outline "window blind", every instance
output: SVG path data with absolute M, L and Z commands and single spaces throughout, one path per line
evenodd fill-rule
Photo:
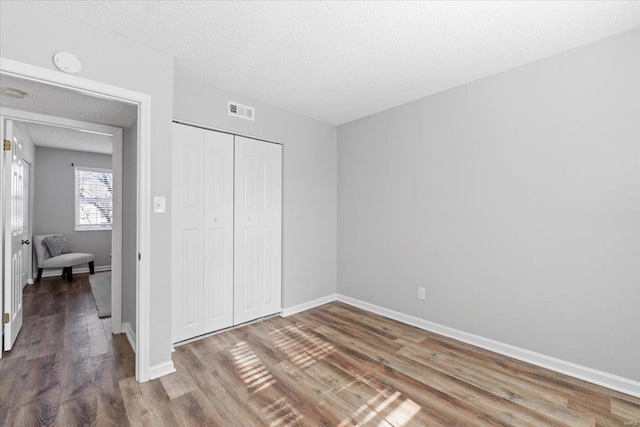
M 84 167 L 75 167 L 75 191 L 76 207 L 75 230 L 108 229 L 112 229 L 113 195 L 113 175 L 111 169 L 104 169 Z

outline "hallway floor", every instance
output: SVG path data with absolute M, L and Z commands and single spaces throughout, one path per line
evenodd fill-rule
M 120 380 L 134 376 L 135 356 L 124 334 L 111 335 L 111 318 L 99 319 L 88 279 L 88 274 L 74 274 L 73 282 L 69 283 L 61 277 L 43 278 L 39 284 L 27 285 L 24 289 L 24 322 L 13 349 L 4 353 L 0 363 L 0 425 L 49 425 L 53 424 L 65 426 L 86 425 L 129 425 L 119 384 Z

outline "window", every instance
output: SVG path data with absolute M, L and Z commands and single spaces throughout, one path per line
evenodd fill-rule
M 88 230 L 112 230 L 113 195 L 113 175 L 111 169 L 103 169 L 84 167 L 75 167 L 75 203 L 76 206 L 75 231 Z

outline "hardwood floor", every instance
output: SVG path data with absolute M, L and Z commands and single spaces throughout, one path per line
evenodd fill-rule
M 63 278 L 44 278 L 39 284 L 26 286 L 23 293 L 24 320 L 22 329 L 12 350 L 4 353 L 0 363 L 0 425 L 22 425 L 26 426 L 45 425 L 74 426 L 79 425 L 129 425 L 118 381 L 134 376 L 135 357 L 124 335 L 111 335 L 111 319 L 98 319 L 97 313 L 87 274 L 75 274 L 73 283 L 69 283 Z
M 77 275 L 71 285 L 59 278 L 42 280 L 41 284 L 25 287 L 25 323 L 15 348 L 0 359 L 0 425 L 264 426 L 335 426 L 358 425 L 397 426 L 481 425 L 502 426 L 619 426 L 640 425 L 640 400 L 402 324 L 340 303 L 333 303 L 286 318 L 274 317 L 176 348 L 173 358 L 178 372 L 140 385 L 134 378 L 134 356 L 124 335 L 111 336 L 109 319 L 98 320 L 86 275 Z

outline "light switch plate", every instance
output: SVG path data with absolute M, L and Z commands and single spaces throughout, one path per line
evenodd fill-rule
M 154 197 L 154 204 L 153 202 L 154 213 L 165 213 L 166 211 L 166 206 L 165 197 L 155 196 Z

